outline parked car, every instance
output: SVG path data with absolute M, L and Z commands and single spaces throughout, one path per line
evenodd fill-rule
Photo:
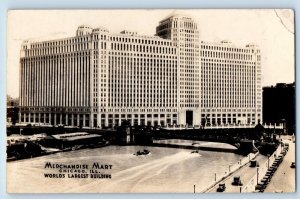
M 217 192 L 224 192 L 226 188 L 226 187 L 225 183 L 220 183 L 218 189 L 217 187 Z
M 242 186 L 243 185 L 241 181 L 240 176 L 235 176 L 233 180 L 232 185 L 238 186 Z
M 288 152 L 289 148 L 289 143 L 285 143 L 284 146 L 284 147 Z
M 293 168 L 297 167 L 295 166 L 295 162 L 292 162 L 290 167 Z
M 250 167 L 258 167 L 259 165 L 257 161 L 258 160 L 251 160 L 250 163 Z

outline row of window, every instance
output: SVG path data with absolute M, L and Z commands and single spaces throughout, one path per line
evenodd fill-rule
M 201 49 L 212 50 L 222 51 L 235 52 L 249 53 L 253 53 L 255 52 L 254 49 L 237 48 L 233 47 L 216 46 L 213 45 L 201 45 Z M 258 49 L 257 52 L 260 52 Z
M 20 99 L 21 105 L 32 106 L 42 106 L 46 105 L 53 106 L 86 106 L 89 104 L 90 82 L 90 76 L 86 75 L 90 69 L 89 60 L 87 57 L 84 59 L 79 58 L 79 60 L 83 60 L 84 64 L 78 65 L 71 62 L 70 64 L 66 65 L 61 60 L 56 62 L 49 63 L 43 64 L 36 63 L 29 65 L 30 64 L 21 63 L 20 81 L 21 81 Z
M 172 46 L 172 42 L 170 41 L 156 40 L 159 38 L 143 39 L 138 38 L 134 38 L 120 37 L 113 36 L 109 37 L 109 40 L 115 42 L 124 42 L 140 44 L 155 45 Z
M 129 51 L 138 52 L 151 53 L 168 54 L 176 54 L 176 48 L 168 47 L 148 46 L 150 45 L 136 45 L 122 44 L 112 43 L 111 46 L 111 50 L 122 51 Z
M 76 37 L 65 39 L 58 40 L 52 41 L 40 42 L 32 43 L 30 44 L 30 48 L 45 48 L 55 46 L 68 45 L 72 45 L 76 43 L 80 43 L 89 41 L 89 36 L 83 36 L 81 37 Z

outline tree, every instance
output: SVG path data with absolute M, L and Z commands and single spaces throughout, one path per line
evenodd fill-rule
M 7 106 L 19 106 L 19 98 L 18 97 L 14 98 L 9 95 L 7 95 Z

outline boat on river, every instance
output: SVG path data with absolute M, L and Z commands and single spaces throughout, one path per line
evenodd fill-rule
M 134 155 L 138 156 L 143 155 L 149 155 L 150 153 L 150 151 L 145 149 L 144 150 L 140 150 L 135 153 Z

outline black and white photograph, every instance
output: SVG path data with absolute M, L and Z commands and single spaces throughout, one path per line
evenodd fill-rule
M 6 154 L 6 187 L 8 193 L 258 193 L 284 193 L 296 191 L 296 141 L 295 51 L 294 10 L 290 9 L 117 9 L 49 10 L 9 10 L 7 14 L 7 86 L 6 123 L 7 133 Z

